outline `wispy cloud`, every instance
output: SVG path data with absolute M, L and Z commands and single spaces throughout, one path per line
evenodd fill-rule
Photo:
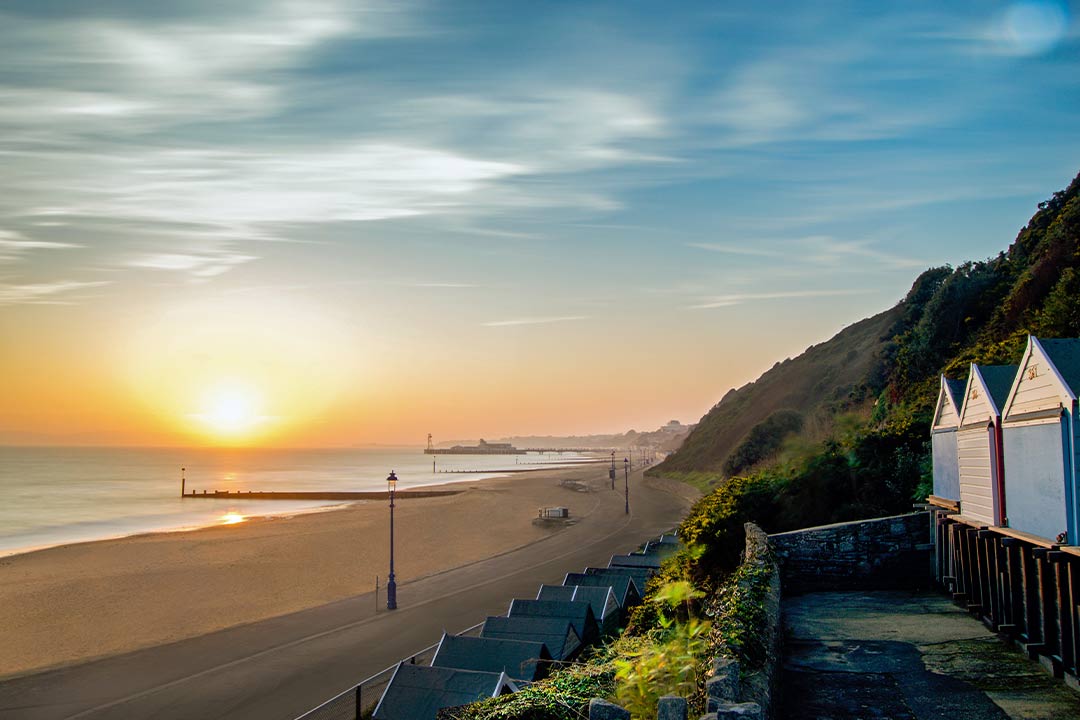
M 17 260 L 29 251 L 39 249 L 68 249 L 83 247 L 78 244 L 64 242 L 46 241 L 30 239 L 17 232 L 5 230 L 0 230 L 0 262 L 9 262 Z
M 254 256 L 231 253 L 206 254 L 160 253 L 131 259 L 126 263 L 129 267 L 186 273 L 195 279 L 208 279 L 222 274 L 237 266 L 258 259 Z
M 53 281 L 49 282 L 24 284 L 0 284 L 0 305 L 32 304 L 43 305 L 41 304 L 58 305 L 73 304 L 84 298 L 80 293 L 88 289 L 103 287 L 112 283 L 109 281 Z
M 590 316 L 555 316 L 553 317 L 532 317 L 493 321 L 485 322 L 481 324 L 486 327 L 503 327 L 529 325 L 548 324 L 586 320 Z
M 869 291 L 856 289 L 835 289 L 829 290 L 786 291 L 759 293 L 746 293 L 717 295 L 705 298 L 698 304 L 688 306 L 687 309 L 708 309 L 735 306 L 758 300 L 768 300 L 802 298 L 813 298 L 856 295 L 863 294 Z

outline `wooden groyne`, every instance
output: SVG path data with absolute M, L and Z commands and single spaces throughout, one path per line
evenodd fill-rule
M 253 500 L 338 500 L 342 501 L 357 500 L 386 500 L 390 497 L 388 491 L 368 491 L 360 492 L 338 491 L 238 491 L 204 490 L 200 492 L 193 491 L 182 495 L 183 498 L 206 499 Z M 463 492 L 465 488 L 455 489 L 423 490 L 404 490 L 395 492 L 395 499 L 413 499 L 454 495 Z

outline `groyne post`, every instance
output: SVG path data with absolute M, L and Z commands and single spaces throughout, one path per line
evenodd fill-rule
M 181 470 L 181 478 L 182 482 L 181 489 L 181 495 L 182 499 L 185 495 L 186 487 L 186 478 L 185 476 L 186 468 L 182 467 Z

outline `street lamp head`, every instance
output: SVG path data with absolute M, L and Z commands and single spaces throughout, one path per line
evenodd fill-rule
M 624 464 L 628 464 L 628 462 L 629 462 L 627 458 L 624 458 Z
M 387 479 L 388 488 L 390 492 L 394 492 L 396 488 L 397 480 L 398 480 L 394 471 L 391 471 Z

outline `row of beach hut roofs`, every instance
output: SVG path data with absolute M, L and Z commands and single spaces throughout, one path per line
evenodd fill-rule
M 1080 390 L 1080 339 L 1042 339 L 1030 336 L 1019 366 L 991 366 L 972 364 L 966 381 L 942 376 L 932 428 L 933 492 L 929 502 L 950 511 L 969 524 L 1003 528 L 1062 544 L 1080 544 L 1080 494 L 1077 477 L 1080 448 L 1078 397 Z
M 505 616 L 487 617 L 477 638 L 444 633 L 429 666 L 399 662 L 372 716 L 377 720 L 435 720 L 438 711 L 513 692 L 530 683 L 543 679 L 554 665 L 574 661 L 585 649 L 613 636 L 626 621 L 628 610 L 641 601 L 646 582 L 657 572 L 663 560 L 678 550 L 680 541 L 673 535 L 664 535 L 646 544 L 641 552 L 613 556 L 606 568 L 587 567 L 582 573 L 567 573 L 562 585 L 541 585 L 535 599 L 513 599 Z

